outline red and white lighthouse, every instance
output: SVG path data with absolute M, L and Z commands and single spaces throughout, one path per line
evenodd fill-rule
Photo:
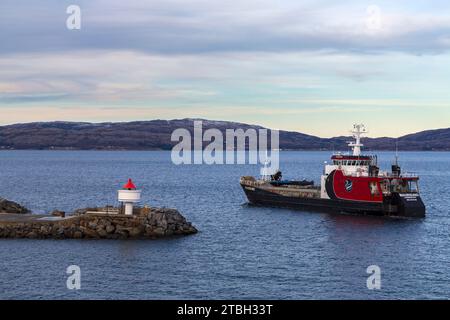
M 118 201 L 123 203 L 125 209 L 124 211 L 125 215 L 132 215 L 133 211 L 133 204 L 139 202 L 141 197 L 141 190 L 138 190 L 131 179 L 128 179 L 128 182 L 123 186 L 121 190 L 118 190 Z

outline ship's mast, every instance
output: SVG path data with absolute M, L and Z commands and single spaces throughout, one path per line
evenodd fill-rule
M 395 165 L 398 166 L 398 139 L 396 139 L 396 146 L 395 161 Z
M 352 147 L 354 157 L 355 156 L 360 156 L 361 154 L 361 148 L 363 145 L 361 142 L 361 135 L 368 132 L 363 124 L 356 124 L 353 126 L 353 130 L 351 130 L 351 134 L 352 132 L 354 139 L 355 137 L 355 142 L 350 142 L 348 147 Z

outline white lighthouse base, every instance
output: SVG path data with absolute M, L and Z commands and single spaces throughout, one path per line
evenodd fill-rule
M 132 215 L 133 213 L 133 203 L 129 202 L 125 203 L 124 204 L 125 209 L 124 211 L 125 215 Z
M 124 206 L 124 211 L 125 215 L 132 215 L 133 213 L 133 204 L 139 202 L 140 200 L 141 194 L 141 190 L 118 190 L 118 198 L 119 202 L 122 202 Z

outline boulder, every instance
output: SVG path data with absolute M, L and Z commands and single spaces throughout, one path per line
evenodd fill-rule
M 165 232 L 163 228 L 159 227 L 153 229 L 153 234 L 157 236 L 164 236 Z
M 138 207 L 134 208 L 137 210 L 133 210 L 133 213 L 137 212 L 135 213 L 139 215 L 144 215 L 144 216 L 148 215 L 151 211 L 151 208 L 147 206 L 143 206 L 145 207 Z
M 73 234 L 73 238 L 76 239 L 80 239 L 84 236 L 83 235 L 81 231 L 75 231 Z
M 8 213 L 21 214 L 25 214 L 30 213 L 30 210 L 15 202 L 2 198 L 0 198 L 0 213 Z
M 65 212 L 63 211 L 57 210 L 55 210 L 51 212 L 52 217 L 53 216 L 60 217 L 65 217 Z
M 106 230 L 104 229 L 98 229 L 96 230 L 99 237 L 101 238 L 105 238 L 107 235 L 108 234 Z
M 115 228 L 113 225 L 107 225 L 106 228 L 106 232 L 109 234 L 114 232 Z
M 138 227 L 134 227 L 129 230 L 129 235 L 132 237 L 137 237 L 141 235 L 143 230 L 141 230 L 143 229 Z

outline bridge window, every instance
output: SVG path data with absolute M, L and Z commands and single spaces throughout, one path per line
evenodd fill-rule
M 418 185 L 417 181 L 409 181 L 409 192 L 414 193 L 418 193 L 419 189 L 418 191 Z

